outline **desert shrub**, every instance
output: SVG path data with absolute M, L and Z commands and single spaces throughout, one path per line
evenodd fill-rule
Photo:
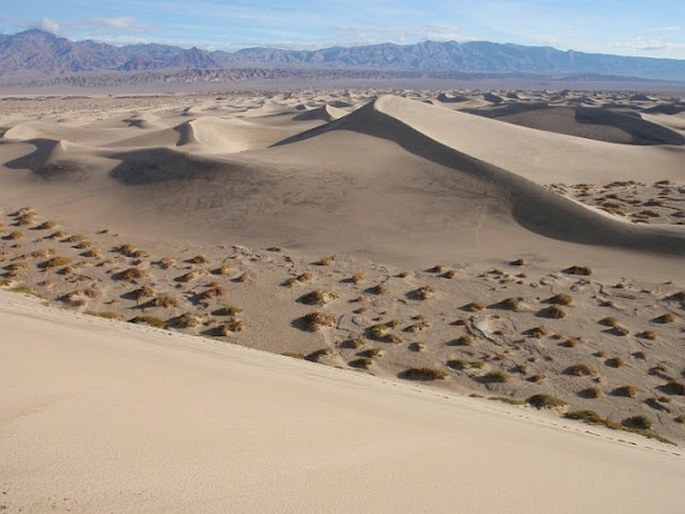
M 594 375 L 597 373 L 596 369 L 592 365 L 588 364 L 578 364 L 567 367 L 564 371 L 565 374 L 580 377 Z
M 254 275 L 249 271 L 245 271 L 245 272 L 238 276 L 237 278 L 233 279 L 235 282 L 244 283 L 250 283 L 253 281 Z
M 365 278 L 364 274 L 360 272 L 358 272 L 353 275 L 350 280 L 352 283 L 357 284 L 364 282 Z
M 412 342 L 408 347 L 409 350 L 415 352 L 421 352 L 425 351 L 426 346 L 422 343 L 416 342 Z
M 489 372 L 482 376 L 482 380 L 487 383 L 503 383 L 508 382 L 510 378 L 509 374 L 504 371 L 500 370 L 494 370 L 496 371 Z
M 666 313 L 662 315 L 657 317 L 652 320 L 653 322 L 663 324 L 667 324 L 674 323 L 677 319 L 677 318 L 674 314 L 670 313 Z
M 392 322 L 381 323 L 372 326 L 367 329 L 367 333 L 369 338 L 376 341 L 390 343 L 398 344 L 402 342 L 401 339 L 397 335 L 390 333 L 390 329 L 397 325 Z
M 430 325 L 428 321 L 422 320 L 417 323 L 408 326 L 403 329 L 404 332 L 413 333 L 417 333 L 422 331 L 430 327 Z
M 9 290 L 12 292 L 33 296 L 38 298 L 42 298 L 42 296 L 31 287 L 29 286 L 17 286 L 12 288 Z
M 398 376 L 403 379 L 409 380 L 426 381 L 440 380 L 445 379 L 448 375 L 447 373 L 441 370 L 432 368 L 409 368 L 409 369 L 402 371 Z
M 129 296 L 133 299 L 137 301 L 145 298 L 149 298 L 154 297 L 155 293 L 153 289 L 147 286 L 142 287 L 134 290 L 127 294 Z
M 466 334 L 459 337 L 450 343 L 448 344 L 451 346 L 472 346 L 476 343 L 476 339 L 470 335 Z
M 614 358 L 610 358 L 605 361 L 605 365 L 615 368 L 619 368 L 625 365 L 625 361 L 620 357 L 612 357 Z
M 565 318 L 567 315 L 563 309 L 556 305 L 553 305 L 549 307 L 540 311 L 540 315 L 548 318 L 557 319 Z
M 46 239 L 54 240 L 56 239 L 60 239 L 64 238 L 67 234 L 65 232 L 61 231 L 57 231 L 53 233 L 47 236 L 46 235 Z
M 199 301 L 205 301 L 221 297 L 227 296 L 228 292 L 225 287 L 218 285 L 209 288 L 196 296 Z
M 520 297 L 511 297 L 503 300 L 497 304 L 497 307 L 508 310 L 517 311 L 520 309 L 522 298 Z
M 37 230 L 47 230 L 56 227 L 57 223 L 53 221 L 46 221 L 34 227 Z
M 22 231 L 16 230 L 10 233 L 3 238 L 3 239 L 8 240 L 17 240 L 23 237 L 24 235 Z
M 591 387 L 581 390 L 578 394 L 580 397 L 588 399 L 594 399 L 599 398 L 603 393 L 598 387 L 592 386 Z
M 461 307 L 462 310 L 472 312 L 482 311 L 485 307 L 484 305 L 478 302 L 471 302 Z
M 383 295 L 387 293 L 387 289 L 385 285 L 381 283 L 369 288 L 365 291 L 371 294 L 378 295 Z
M 213 311 L 212 314 L 216 316 L 234 316 L 242 312 L 242 309 L 234 306 L 228 307 L 222 307 L 218 309 Z
M 164 328 L 164 321 L 157 317 L 147 315 L 145 316 L 138 316 L 133 318 L 129 320 L 130 323 L 139 324 L 146 324 L 158 328 Z
M 548 303 L 559 305 L 569 305 L 573 303 L 573 299 L 571 295 L 563 293 L 552 296 L 552 297 L 548 299 Z
M 84 290 L 84 295 L 88 297 L 89 298 L 96 298 L 100 296 L 100 292 L 95 288 L 93 287 L 89 287 Z
M 204 256 L 202 255 L 197 255 L 187 260 L 186 262 L 193 264 L 206 264 L 210 261 Z
M 169 257 L 164 257 L 154 263 L 157 266 L 161 269 L 165 270 L 170 268 L 171 267 L 175 264 L 175 260 Z
M 312 362 L 319 362 L 320 359 L 326 357 L 334 357 L 338 355 L 332 348 L 322 348 L 311 353 L 306 356 L 305 355 L 305 359 Z
M 193 328 L 198 326 L 202 324 L 202 319 L 198 316 L 192 313 L 185 313 L 180 315 L 169 320 L 168 325 L 173 327 L 182 329 L 187 328 Z
M 145 277 L 146 273 L 142 270 L 138 268 L 132 267 L 117 273 L 113 275 L 113 279 L 118 280 L 133 281 Z
M 528 398 L 525 402 L 538 409 L 548 409 L 566 406 L 567 402 L 563 400 L 553 396 L 545 394 L 537 394 Z
M 657 335 L 654 331 L 650 330 L 646 330 L 636 335 L 638 336 L 638 337 L 649 340 L 656 340 L 657 336 Z
M 578 342 L 574 339 L 569 338 L 560 343 L 559 345 L 566 348 L 573 348 L 577 346 Z
M 246 327 L 245 323 L 239 319 L 234 319 L 219 326 L 217 330 L 220 336 L 227 336 L 233 333 L 240 332 L 244 331 Z
M 289 352 L 284 352 L 280 355 L 296 359 L 304 359 L 304 355 L 299 353 Z
M 96 317 L 98 317 L 106 319 L 119 319 L 120 315 L 114 312 L 108 311 L 85 311 L 85 314 Z
M 592 275 L 592 269 L 586 266 L 579 266 L 575 265 L 570 267 L 563 270 L 562 271 L 567 274 L 574 275 L 584 276 L 588 276 Z
M 380 348 L 371 348 L 369 349 L 364 351 L 357 355 L 368 357 L 371 358 L 378 358 L 383 356 L 384 350 Z
M 335 259 L 331 256 L 325 256 L 318 260 L 315 264 L 321 266 L 329 266 L 333 264 Z
M 363 369 L 367 369 L 373 364 L 373 360 L 371 358 L 363 357 L 351 361 L 348 363 L 351 367 Z
M 676 381 L 669 381 L 668 383 L 660 387 L 661 390 L 666 393 L 672 395 L 685 395 L 685 383 Z
M 645 416 L 641 415 L 637 415 L 624 419 L 622 422 L 623 425 L 627 427 L 640 429 L 645 430 L 649 430 L 652 425 L 652 421 Z
M 546 377 L 544 374 L 535 374 L 526 379 L 530 382 L 535 383 L 539 383 L 543 381 Z
M 178 303 L 177 299 L 169 295 L 160 295 L 153 298 L 143 306 L 146 307 L 153 307 L 166 308 L 177 307 Z
M 525 404 L 525 401 L 520 400 L 508 397 L 504 397 L 498 396 L 496 397 L 489 397 L 488 400 L 501 402 L 510 405 L 521 405 Z
M 524 260 L 519 258 L 519 259 L 514 260 L 509 262 L 509 265 L 514 266 L 522 266 L 526 263 L 525 262 Z
M 449 270 L 444 273 L 440 275 L 443 278 L 449 279 L 453 279 L 456 278 L 457 274 L 458 273 L 454 270 Z
M 332 292 L 319 290 L 315 290 L 300 297 L 297 301 L 309 305 L 318 305 L 322 306 L 339 297 L 338 295 Z
M 16 218 L 16 224 L 21 226 L 22 225 L 28 225 L 34 223 L 37 217 L 35 213 L 26 213 Z
M 464 359 L 453 359 L 448 361 L 447 361 L 446 365 L 451 368 L 456 370 L 475 369 L 481 369 L 485 364 L 485 362 L 476 360 L 477 361 L 472 361 Z
M 597 424 L 601 422 L 602 418 L 599 414 L 592 410 L 581 410 L 567 413 L 564 417 L 568 419 L 584 421 L 584 422 L 592 424 Z
M 636 396 L 638 391 L 634 386 L 630 385 L 625 385 L 614 389 L 611 395 L 623 397 L 628 397 L 632 398 Z
M 191 281 L 196 279 L 199 275 L 200 274 L 196 271 L 191 271 L 186 273 L 175 278 L 174 280 L 179 283 L 187 283 Z
M 547 329 L 543 326 L 539 326 L 530 329 L 525 332 L 525 334 L 531 337 L 539 339 L 547 335 L 548 333 Z
M 323 328 L 330 327 L 334 327 L 336 324 L 336 318 L 331 315 L 319 312 L 312 312 L 303 317 L 304 325 L 307 331 L 316 332 Z
M 614 317 L 606 317 L 597 322 L 600 324 L 609 327 L 614 327 L 619 326 L 619 324 L 618 320 Z
M 30 257 L 35 258 L 47 258 L 52 256 L 56 254 L 57 250 L 54 248 L 41 248 L 30 253 Z
M 101 258 L 102 254 L 100 250 L 98 249 L 88 249 L 80 254 L 80 256 L 88 258 Z
M 340 347 L 344 348 L 355 349 L 360 348 L 365 345 L 365 340 L 361 337 L 355 337 L 346 340 L 340 343 Z
M 620 325 L 618 325 L 614 327 L 609 331 L 614 335 L 621 336 L 626 336 L 630 334 L 630 330 L 626 327 Z
M 674 422 L 681 424 L 685 424 L 685 415 L 680 415 L 674 418 Z
M 63 256 L 56 256 L 40 264 L 40 267 L 44 269 L 49 269 L 57 267 L 69 265 L 71 263 L 71 259 L 67 257 Z
M 435 292 L 431 286 L 427 285 L 428 286 L 423 286 L 411 292 L 410 295 L 412 298 L 420 300 L 426 300 L 434 296 Z

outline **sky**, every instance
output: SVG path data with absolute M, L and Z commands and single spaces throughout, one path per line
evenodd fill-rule
M 514 1 L 492 0 L 301 0 L 297 1 L 197 0 L 0 0 L 0 32 L 10 34 L 31 28 L 40 28 L 74 40 L 92 39 L 112 44 L 159 43 L 207 49 L 235 50 L 255 46 L 302 49 L 360 45 L 390 42 L 408 44 L 423 41 L 463 41 L 480 40 L 571 49 L 589 52 L 685 59 L 685 0 L 565 0 L 524 0 Z

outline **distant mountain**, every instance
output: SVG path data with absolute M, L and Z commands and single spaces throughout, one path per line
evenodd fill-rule
M 549 47 L 536 47 L 486 42 L 426 42 L 409 45 L 386 44 L 352 47 L 335 47 L 311 51 L 268 48 L 248 48 L 232 53 L 220 51 L 210 52 L 196 48 L 186 49 L 173 46 L 154 44 L 116 46 L 90 41 L 74 42 L 40 30 L 30 30 L 13 35 L 0 35 L 0 76 L 33 73 L 49 75 L 96 71 L 190 70 L 229 69 L 248 66 L 265 68 L 286 67 L 325 69 L 383 70 L 400 72 L 449 73 L 533 74 L 551 76 L 564 74 L 609 75 L 650 79 L 685 81 L 685 60 L 645 58 L 583 53 L 574 51 L 562 51 Z

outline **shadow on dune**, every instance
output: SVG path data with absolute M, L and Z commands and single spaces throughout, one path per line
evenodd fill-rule
M 62 159 L 52 159 L 55 152 L 62 144 L 60 141 L 48 139 L 32 139 L 24 142 L 34 146 L 36 150 L 26 155 L 5 163 L 4 166 L 10 169 L 21 170 L 28 169 L 33 173 L 45 179 L 64 180 L 68 179 L 71 180 L 83 178 L 89 170 L 88 166 L 79 162 Z
M 613 126 L 626 132 L 632 136 L 637 144 L 645 144 L 658 145 L 660 144 L 681 146 L 685 144 L 685 137 L 668 128 L 643 119 L 638 113 L 624 113 L 598 108 L 579 107 L 576 108 L 575 115 L 576 120 L 581 123 L 599 124 L 604 125 Z
M 612 219 L 593 211 L 578 203 L 551 191 L 521 176 L 476 158 L 445 145 L 413 128 L 399 119 L 378 109 L 376 101 L 343 118 L 287 139 L 273 146 L 299 142 L 333 130 L 344 130 L 357 132 L 394 142 L 410 153 L 476 178 L 501 192 L 507 199 L 509 208 L 515 220 L 526 229 L 547 237 L 576 243 L 622 247 L 668 253 L 685 254 L 685 233 L 677 228 L 635 225 Z
M 165 148 L 157 148 L 113 154 L 111 158 L 122 161 L 110 171 L 110 177 L 126 185 L 144 185 L 172 181 L 203 179 L 209 180 L 214 179 L 219 175 L 239 171 L 240 167 L 235 165 L 191 156 Z

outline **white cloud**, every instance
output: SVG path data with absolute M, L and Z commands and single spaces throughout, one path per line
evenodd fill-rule
M 384 43 L 389 41 L 396 43 L 411 43 L 428 40 L 437 41 L 465 41 L 477 39 L 472 36 L 463 35 L 455 26 L 447 24 L 428 24 L 416 26 L 396 26 L 350 25 L 338 25 L 331 27 L 340 37 L 345 45 L 351 43 L 357 44 Z
M 680 44 L 672 43 L 656 37 L 651 38 L 641 37 L 637 37 L 627 41 L 617 41 L 609 43 L 611 47 L 632 51 L 659 52 L 665 52 L 683 50 L 685 49 L 685 44 Z
M 34 25 L 42 30 L 56 34 L 60 33 L 62 28 L 60 24 L 56 21 L 48 18 L 43 18 Z
M 655 32 L 679 32 L 683 30 L 683 27 L 679 26 L 665 26 L 661 27 L 657 27 L 652 30 Z

